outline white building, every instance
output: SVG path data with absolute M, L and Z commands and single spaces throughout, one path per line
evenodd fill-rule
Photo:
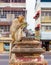
M 40 28 L 39 32 L 40 36 L 40 41 L 41 39 L 44 44 L 45 42 L 45 46 L 48 47 L 49 47 L 49 43 L 51 42 L 51 0 L 36 0 L 35 7 L 35 12 L 36 12 L 34 17 L 36 22 L 36 28 L 39 24 Z M 46 51 L 48 49 L 47 47 Z
M 0 50 L 1 52 L 8 51 L 9 51 L 10 42 L 11 40 L 9 36 L 10 32 L 10 26 L 13 19 L 17 17 L 17 16 L 22 14 L 23 15 L 26 17 L 26 0 L 0 0 Z
M 26 4 L 27 16 L 27 20 L 26 18 L 28 25 L 28 27 L 27 28 L 32 30 L 34 34 L 35 30 L 34 32 L 35 24 L 35 20 L 33 19 L 34 13 L 35 12 L 34 9 L 35 4 L 35 0 L 26 0 Z
M 0 0 L 0 29 L 4 30 L 5 32 L 9 32 L 11 21 L 19 15 L 21 15 L 21 14 L 25 16 L 26 6 L 26 0 Z

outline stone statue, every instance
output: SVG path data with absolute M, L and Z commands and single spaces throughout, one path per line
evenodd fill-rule
M 27 26 L 27 22 L 26 24 L 24 16 L 20 15 L 16 18 L 16 19 L 12 21 L 12 24 L 10 28 L 11 36 L 13 41 L 11 42 L 14 43 L 16 41 L 21 41 L 21 39 L 23 35 L 22 36 L 23 29 Z

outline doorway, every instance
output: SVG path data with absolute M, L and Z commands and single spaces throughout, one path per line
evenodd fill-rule
M 49 51 L 49 41 L 45 41 L 45 45 L 46 51 Z

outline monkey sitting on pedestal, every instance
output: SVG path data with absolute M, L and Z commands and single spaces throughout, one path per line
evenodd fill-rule
M 12 24 L 10 28 L 11 35 L 13 40 L 12 41 L 13 44 L 15 41 L 17 42 L 21 40 L 22 36 L 23 29 L 27 26 L 27 24 L 24 20 L 26 19 L 23 18 L 25 17 L 21 15 L 19 16 L 14 20 L 13 20 Z

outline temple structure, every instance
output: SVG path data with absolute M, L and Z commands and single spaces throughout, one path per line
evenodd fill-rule
M 17 42 L 11 45 L 10 54 L 10 65 L 38 65 L 42 64 L 43 65 L 47 65 L 47 61 L 45 60 L 44 59 L 42 55 L 41 54 L 45 52 L 41 47 L 41 42 L 32 38 L 22 38 L 22 41 L 21 42 Z

